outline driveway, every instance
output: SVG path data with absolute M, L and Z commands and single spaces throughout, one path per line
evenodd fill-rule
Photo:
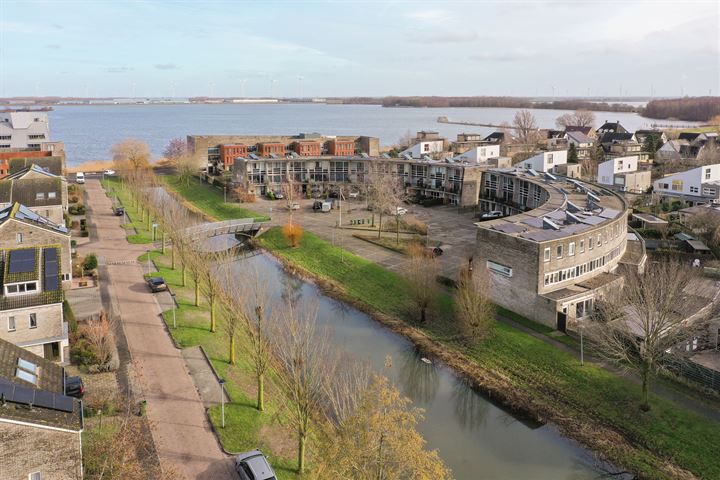
M 190 479 L 212 479 L 235 478 L 231 460 L 221 450 L 208 422 L 202 403 L 180 351 L 174 347 L 159 315 L 161 310 L 154 295 L 147 290 L 143 280 L 143 266 L 133 261 L 148 248 L 143 245 L 132 245 L 127 243 L 124 230 L 120 227 L 120 219 L 111 213 L 111 203 L 98 181 L 89 179 L 85 185 L 90 218 L 97 234 L 97 239 L 78 248 L 81 254 L 95 252 L 98 256 L 100 264 L 107 267 L 108 277 L 100 280 L 107 282 L 111 300 L 121 322 L 147 407 L 147 414 L 152 426 L 153 439 L 163 468 Z

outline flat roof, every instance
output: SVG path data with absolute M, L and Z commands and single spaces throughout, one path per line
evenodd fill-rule
M 665 220 L 653 215 L 644 213 L 633 213 L 632 216 L 646 223 L 662 225 L 669 222 Z
M 488 172 L 514 176 L 538 185 L 545 190 L 548 196 L 547 200 L 537 208 L 515 215 L 483 222 L 475 223 L 480 228 L 494 230 L 513 236 L 536 242 L 549 241 L 574 235 L 609 222 L 619 217 L 627 208 L 625 202 L 617 195 L 610 190 L 593 184 L 555 175 L 551 177 L 545 174 L 534 175 L 527 170 L 517 169 L 493 169 Z

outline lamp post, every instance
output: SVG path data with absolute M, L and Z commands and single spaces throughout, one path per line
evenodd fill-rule
M 173 320 L 173 328 L 176 329 L 176 294 L 174 293 L 170 293 L 173 302 L 172 306 Z
M 580 336 L 580 362 L 581 366 L 584 366 L 584 343 L 583 334 L 584 326 L 582 320 L 581 320 L 579 324 Z
M 222 428 L 225 428 L 225 422 L 224 401 L 224 385 L 226 381 L 224 379 L 220 379 L 219 382 L 221 393 L 221 424 Z

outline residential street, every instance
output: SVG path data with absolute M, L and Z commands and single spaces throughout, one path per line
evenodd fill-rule
M 97 239 L 78 247 L 80 255 L 95 252 L 101 265 L 107 265 L 108 278 L 101 278 L 101 282 L 107 282 L 113 309 L 119 316 L 124 331 L 140 384 L 139 389 L 147 403 L 147 414 L 152 426 L 152 433 L 163 468 L 190 479 L 212 479 L 235 478 L 231 460 L 221 450 L 208 422 L 201 399 L 189 374 L 181 352 L 175 348 L 159 316 L 161 310 L 153 294 L 149 292 L 143 281 L 143 266 L 133 261 L 146 250 L 147 245 L 132 245 L 127 242 L 118 217 L 112 215 L 111 204 L 98 180 L 89 179 L 85 185 L 90 222 L 96 229 Z

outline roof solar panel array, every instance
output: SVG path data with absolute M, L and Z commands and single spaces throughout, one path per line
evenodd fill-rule
M 48 391 L 30 388 L 19 385 L 12 382 L 0 382 L 0 397 L 8 402 L 25 405 L 32 405 L 44 408 L 66 412 L 73 412 L 74 408 L 73 398 L 64 395 L 53 393 Z
M 35 249 L 31 248 L 27 249 L 23 249 L 11 250 L 9 254 L 9 273 L 25 273 L 34 272 L 36 267 L 36 254 Z
M 54 247 L 43 248 L 44 268 L 43 267 L 44 276 L 44 290 L 47 291 L 57 290 L 59 287 L 59 278 L 57 249 Z

